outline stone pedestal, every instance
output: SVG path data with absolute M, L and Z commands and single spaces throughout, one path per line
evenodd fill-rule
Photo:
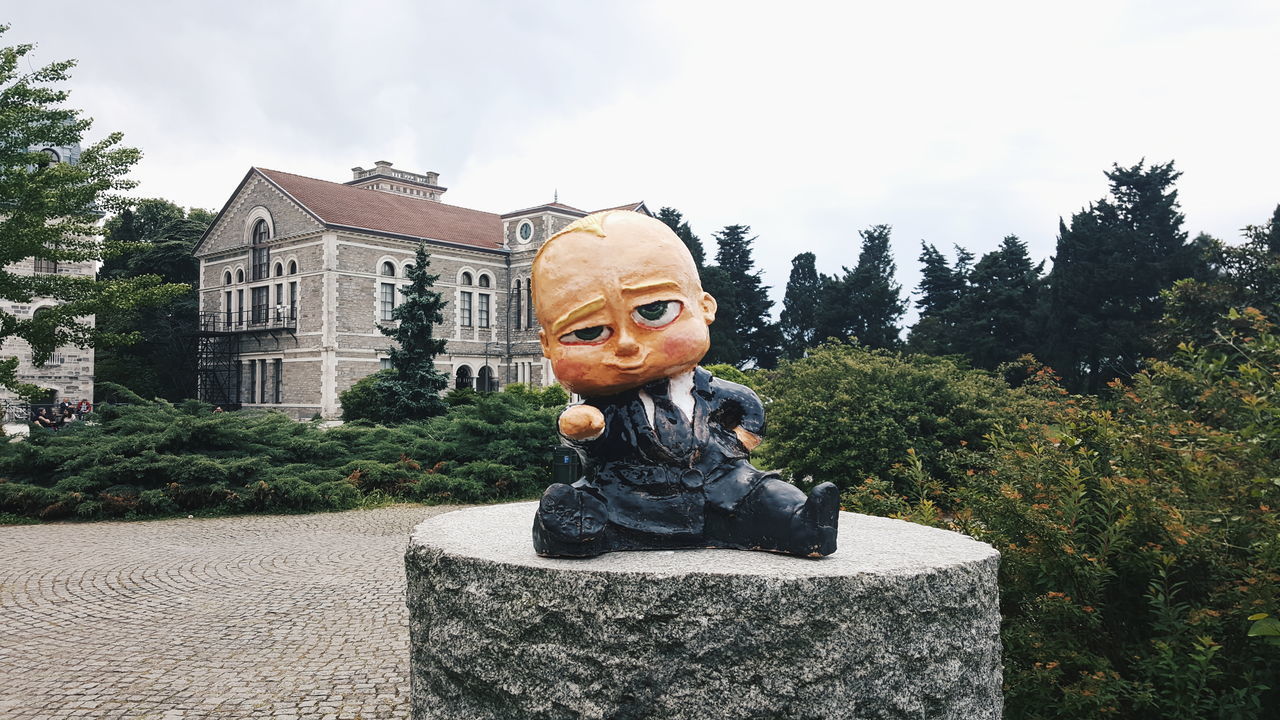
M 412 710 L 414 719 L 564 718 L 705 720 L 878 718 L 984 720 L 1002 716 L 996 550 L 964 536 L 895 520 L 842 513 L 838 552 L 818 560 L 736 550 L 695 550 L 616 553 L 589 560 L 542 559 L 533 554 L 530 533 L 536 502 L 459 510 L 431 518 L 416 528 L 406 555 L 411 633 Z

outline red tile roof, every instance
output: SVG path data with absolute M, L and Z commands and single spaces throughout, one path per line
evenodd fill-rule
M 644 201 L 631 203 L 614 207 L 601 209 L 590 212 L 595 213 L 620 210 L 635 211 L 639 211 L 642 206 L 644 206 Z
M 278 186 L 326 224 L 440 241 L 486 249 L 502 248 L 503 232 L 500 215 L 444 204 L 439 202 L 403 196 L 261 168 L 255 169 Z

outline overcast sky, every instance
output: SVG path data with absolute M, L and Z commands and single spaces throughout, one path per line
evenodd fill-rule
M 1187 230 L 1235 240 L 1242 225 L 1266 221 L 1280 200 L 1280 3 L 1274 2 L 766 2 L 240 2 L 42 2 L 10 3 L 4 44 L 36 42 L 33 65 L 75 57 L 71 103 L 96 119 L 91 140 L 118 129 L 145 156 L 134 172 L 140 195 L 165 197 L 182 205 L 219 209 L 251 165 L 339 181 L 350 180 L 350 169 L 384 159 L 410 171 L 438 171 L 452 204 L 501 213 L 553 199 L 588 210 L 638 200 L 682 210 L 714 256 L 713 232 L 727 224 L 748 224 L 757 236 L 756 258 L 779 305 L 794 254 L 812 250 L 826 273 L 856 262 L 859 228 L 892 224 L 899 279 L 908 291 L 917 285 L 920 241 L 989 252 L 1009 233 L 1022 237 L 1038 260 L 1052 257 L 1058 221 L 1104 195 L 1110 164 L 1175 160 L 1184 175 L 1178 184 Z

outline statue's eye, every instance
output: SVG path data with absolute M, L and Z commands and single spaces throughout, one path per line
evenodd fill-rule
M 650 303 L 636 307 L 632 313 L 632 319 L 638 324 L 645 327 L 654 328 L 662 327 L 674 321 L 679 315 L 682 308 L 682 303 L 674 300 L 664 300 Z
M 610 337 L 612 333 L 611 329 L 606 326 L 593 326 L 595 327 L 584 328 L 562 335 L 558 340 L 563 344 L 594 344 L 602 342 Z

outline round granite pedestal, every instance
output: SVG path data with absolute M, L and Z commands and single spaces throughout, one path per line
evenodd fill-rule
M 553 718 L 710 720 L 877 718 L 983 720 L 1001 717 L 997 551 L 965 536 L 895 520 L 841 513 L 838 552 L 818 560 L 735 550 L 623 552 L 585 560 L 544 559 L 533 554 L 530 531 L 536 502 L 459 510 L 431 518 L 416 528 L 406 554 L 411 635 L 412 711 L 417 720 Z

